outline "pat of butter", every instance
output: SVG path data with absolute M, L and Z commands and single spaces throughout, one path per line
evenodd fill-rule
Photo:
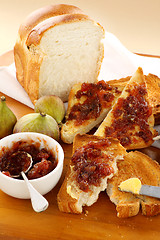
M 122 182 L 121 183 L 118 187 L 121 191 L 132 192 L 134 194 L 139 194 L 141 187 L 141 181 L 137 178 L 132 178 L 128 179 Z

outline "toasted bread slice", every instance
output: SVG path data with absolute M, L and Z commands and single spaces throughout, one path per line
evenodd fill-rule
M 100 192 L 105 190 L 107 186 L 107 180 L 113 176 L 116 172 L 117 168 L 116 164 L 117 160 L 121 160 L 126 153 L 125 148 L 121 146 L 118 140 L 111 138 L 106 139 L 99 137 L 91 135 L 81 135 L 77 134 L 75 138 L 73 144 L 73 153 L 69 168 L 66 175 L 57 197 L 58 205 L 60 211 L 80 214 L 83 210 L 83 206 L 89 206 L 96 202 L 98 198 Z
M 111 110 L 106 117 L 95 133 L 95 135 L 99 136 L 108 137 L 113 137 L 119 139 L 120 143 L 127 149 L 134 149 L 143 148 L 149 146 L 153 143 L 153 137 L 157 135 L 157 132 L 153 129 L 154 123 L 154 117 L 152 112 L 152 108 L 149 103 L 145 80 L 142 69 L 138 68 L 136 72 L 125 87 L 122 93 L 113 106 Z
M 109 196 L 111 201 L 116 205 L 117 216 L 121 218 L 130 217 L 137 215 L 142 206 L 142 215 L 152 216 L 156 215 L 160 213 L 160 200 L 155 198 L 139 195 L 135 195 L 131 193 L 121 192 L 118 188 L 121 182 L 128 179 L 128 178 L 135 177 L 139 178 L 143 184 L 158 186 L 160 186 L 160 165 L 149 157 L 141 152 L 137 151 L 128 153 L 124 156 L 124 160 L 117 163 L 118 171 L 116 175 L 111 179 L 108 180 L 107 191 L 108 196 Z
M 153 113 L 156 118 L 158 118 L 160 115 L 160 78 L 157 76 L 153 74 L 149 73 L 148 75 L 144 75 L 145 77 L 146 85 L 148 93 L 148 100 L 150 104 L 152 107 Z M 126 78 L 122 78 L 117 80 L 112 80 L 107 82 L 111 87 L 124 88 L 128 82 L 131 78 L 131 76 L 127 76 Z
M 72 143 L 75 135 L 79 133 L 83 134 L 88 132 L 98 124 L 102 122 L 111 108 L 117 97 L 121 94 L 123 87 L 112 87 L 103 81 L 100 81 L 96 83 L 90 83 L 76 84 L 72 89 L 69 96 L 67 113 L 66 114 L 66 121 L 63 125 L 61 131 L 61 139 L 66 143 Z
M 154 116 L 155 118 L 155 122 L 156 124 L 160 124 L 160 78 L 157 76 L 152 74 L 148 74 L 145 78 L 147 86 L 148 92 L 148 96 L 149 102 L 152 107 Z
M 78 99 L 76 96 L 77 92 L 82 90 L 82 84 L 75 84 L 72 89 L 69 96 L 68 107 L 66 115 L 66 120 L 65 124 L 63 124 L 61 132 L 61 137 L 64 142 L 68 143 L 72 143 L 75 135 L 79 133 L 82 134 L 89 132 L 93 128 L 103 121 L 109 111 L 116 100 L 120 95 L 123 90 L 132 77 L 128 75 L 126 78 L 122 78 L 118 80 L 112 80 L 107 82 L 108 86 L 107 92 L 109 101 L 105 105 L 102 103 L 107 101 L 102 98 L 100 103 L 101 109 L 98 116 L 95 117 L 95 109 L 91 107 L 88 116 L 87 114 L 87 119 L 81 117 L 80 114 L 84 116 L 83 112 L 87 110 L 83 108 L 84 102 L 87 98 L 86 95 Z M 155 118 L 155 123 L 158 124 L 160 123 L 160 79 L 157 75 L 149 74 L 148 75 L 144 75 L 148 94 L 148 100 Z M 74 115 L 74 117 L 71 121 L 70 116 L 72 110 L 77 104 L 81 104 L 81 108 L 78 109 Z M 89 86 L 97 86 L 97 83 L 93 84 L 86 84 Z M 98 91 L 94 92 L 94 96 L 97 97 L 97 92 Z M 99 94 L 103 92 L 102 88 Z M 89 105 L 91 106 L 91 101 Z M 87 91 L 83 92 L 86 93 Z M 113 97 L 114 94 L 114 99 Z M 88 109 L 89 111 L 89 106 Z

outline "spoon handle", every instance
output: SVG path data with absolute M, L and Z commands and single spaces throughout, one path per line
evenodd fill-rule
M 30 194 L 32 206 L 34 210 L 34 211 L 39 212 L 43 211 L 47 209 L 49 204 L 47 200 L 35 189 L 29 181 L 24 172 L 21 172 L 21 174 L 23 178 L 26 183 Z

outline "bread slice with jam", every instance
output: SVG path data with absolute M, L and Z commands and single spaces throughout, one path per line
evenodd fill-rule
M 142 69 L 139 67 L 135 73 L 125 87 L 121 94 L 104 120 L 95 133 L 95 135 L 105 137 L 113 137 L 118 139 L 123 146 L 127 149 L 134 149 L 143 148 L 149 146 L 153 143 L 153 139 L 158 133 L 153 129 L 154 123 L 154 117 L 152 112 L 152 108 L 149 103 L 148 96 L 145 79 Z
M 113 178 L 108 180 L 107 189 L 107 193 L 111 200 L 116 206 L 117 216 L 121 218 L 125 218 L 134 216 L 138 214 L 141 207 L 142 211 L 142 214 L 148 216 L 154 216 L 160 214 L 160 199 L 158 199 L 151 197 L 139 195 L 135 195 L 131 193 L 127 192 L 121 192 L 118 188 L 121 182 L 134 177 L 139 178 L 142 184 L 152 185 L 156 186 L 160 186 L 160 165 L 155 161 L 146 155 L 138 151 L 130 152 L 124 156 L 124 160 L 117 163 L 118 170 L 116 175 L 113 176 Z
M 83 206 L 90 206 L 97 201 L 100 192 L 105 190 L 107 186 L 107 180 L 112 177 L 116 173 L 117 169 L 116 164 L 118 160 L 122 160 L 126 153 L 125 148 L 121 146 L 121 145 L 117 139 L 109 138 L 104 138 L 87 134 L 81 135 L 77 134 L 75 138 L 73 144 L 73 153 L 68 170 L 63 183 L 59 191 L 57 198 L 59 210 L 63 212 L 75 213 L 80 214 L 83 210 Z
M 61 131 L 61 139 L 66 143 L 72 143 L 74 138 L 76 134 L 84 134 L 88 132 L 103 121 L 109 111 L 117 98 L 121 93 L 123 89 L 123 86 L 117 87 L 111 86 L 103 80 L 96 83 L 91 83 L 75 84 L 71 90 L 70 95 L 69 93 L 68 107 L 66 115 L 66 121 L 63 125 Z
M 157 76 L 153 74 L 149 73 L 148 75 L 144 75 L 147 89 L 148 95 L 148 100 L 152 108 L 153 113 L 156 121 L 155 124 L 159 124 L 160 120 L 160 78 Z M 115 87 L 123 89 L 127 84 L 131 78 L 131 76 L 127 76 L 126 78 L 122 78 L 117 80 L 111 80 L 107 82 L 111 87 Z

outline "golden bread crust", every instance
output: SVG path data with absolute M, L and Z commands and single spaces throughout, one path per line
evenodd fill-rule
M 148 96 L 150 104 L 151 105 L 153 109 L 153 113 L 157 119 L 157 121 L 160 114 L 160 78 L 157 76 L 152 74 L 148 74 L 145 78 L 147 86 L 148 92 Z
M 16 68 L 16 75 L 17 79 L 21 85 L 25 90 L 28 94 L 30 98 L 34 105 L 34 101 L 38 99 L 39 93 L 39 78 L 40 66 L 43 59 L 43 56 L 39 53 L 34 53 L 33 51 L 29 51 L 25 43 L 17 41 L 14 48 L 14 57 Z M 30 59 L 29 61 L 27 60 Z
M 126 202 L 118 204 L 116 208 L 117 214 L 118 217 L 121 218 L 126 218 L 130 217 L 135 216 L 139 213 L 140 207 L 139 201 L 138 199 L 134 199 L 134 201 L 130 201 L 126 203 Z
M 76 203 L 77 205 L 77 199 L 72 198 L 67 192 L 67 180 L 71 173 L 71 171 L 70 167 L 69 167 L 65 177 L 65 179 L 58 193 L 57 198 L 58 207 L 61 212 L 71 213 L 75 213 L 77 214 L 82 213 L 78 211 L 80 210 L 77 210 Z
M 83 13 L 82 10 L 77 7 L 72 5 L 61 4 L 57 4 L 55 5 L 49 5 L 36 10 L 30 14 L 20 26 L 19 30 L 19 34 L 21 39 L 25 38 L 25 40 L 28 36 L 28 35 L 33 28 L 41 22 L 45 20 L 46 19 L 56 16 L 67 14 L 73 14 L 78 13 L 76 14 L 81 14 Z
M 67 14 L 56 16 L 46 19 L 38 24 L 32 29 L 28 35 L 28 37 L 26 41 L 27 46 L 29 47 L 31 44 L 38 45 L 45 31 L 52 27 L 56 27 L 55 26 L 67 23 L 75 22 L 83 20 L 88 20 L 90 19 L 92 21 L 87 15 L 81 14 L 75 14 L 71 13 L 73 14 Z

